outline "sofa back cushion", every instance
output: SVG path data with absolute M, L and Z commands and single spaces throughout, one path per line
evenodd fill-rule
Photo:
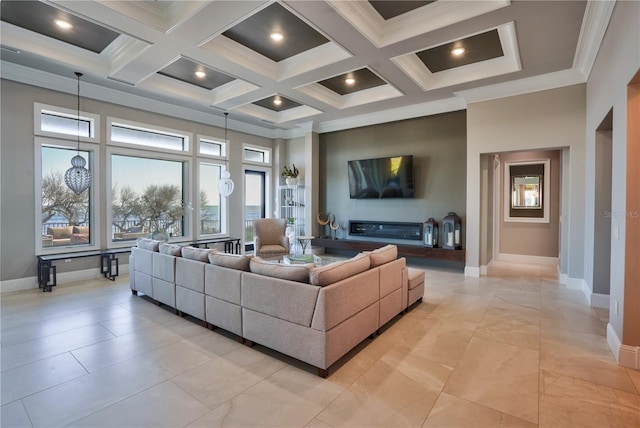
M 398 254 L 396 245 L 392 245 L 390 244 L 367 253 L 370 255 L 371 264 L 370 268 L 374 268 L 392 261 L 396 259 Z
M 315 267 L 310 269 L 310 283 L 313 285 L 325 286 L 339 281 L 352 276 L 369 269 L 370 265 L 370 258 L 369 254 L 361 253 L 348 260 L 337 262 L 321 267 Z
M 202 249 L 188 246 L 184 246 L 181 250 L 181 254 L 183 258 L 199 261 L 207 263 L 209 262 L 209 257 L 208 259 L 209 254 L 216 250 L 206 249 Z
M 175 244 L 161 243 L 159 246 L 159 251 L 160 253 L 172 256 L 181 257 L 182 245 Z
M 156 240 L 145 238 L 137 238 L 136 242 L 137 246 L 138 247 L 146 250 L 158 252 L 159 250 L 159 246 L 163 241 Z
M 66 239 L 70 238 L 70 237 L 73 232 L 73 226 L 69 226 L 67 227 L 48 227 L 47 230 L 47 234 L 52 236 L 52 239 Z
M 250 260 L 254 257 L 250 255 L 228 254 L 230 253 L 212 252 L 214 253 L 209 253 L 208 258 L 210 264 L 237 270 L 246 271 L 246 272 L 250 271 Z
M 88 235 L 89 233 L 89 226 L 73 226 L 72 233 L 75 234 L 79 234 Z
M 309 283 L 310 273 L 310 269 L 314 266 L 313 264 L 289 265 L 266 261 L 258 257 L 253 257 L 250 262 L 250 268 L 251 272 L 270 277 L 305 283 Z

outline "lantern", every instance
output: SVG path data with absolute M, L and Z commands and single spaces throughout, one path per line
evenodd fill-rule
M 439 230 L 438 223 L 434 218 L 429 218 L 424 225 L 424 245 L 428 247 L 437 248 L 438 246 L 438 234 Z
M 461 219 L 453 212 L 449 212 L 447 216 L 442 220 L 443 226 L 443 248 L 448 249 L 462 249 L 462 240 L 461 242 L 462 234 Z

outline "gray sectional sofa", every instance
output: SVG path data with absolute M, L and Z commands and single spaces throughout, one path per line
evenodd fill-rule
M 416 287 L 420 277 L 406 267 L 405 258 L 397 258 L 397 247 L 390 245 L 371 252 L 361 253 L 351 259 L 322 266 L 281 264 L 250 256 L 221 253 L 214 250 L 175 245 L 147 239 L 139 239 L 130 256 L 130 286 L 133 294 L 144 293 L 155 301 L 173 307 L 178 314 L 188 314 L 203 321 L 206 326 L 222 328 L 236 335 L 248 344 L 257 343 L 315 366 L 320 376 L 326 376 L 331 365 L 362 341 L 375 333 L 394 317 L 422 298 L 423 288 Z M 409 275 L 413 280 L 413 289 L 409 290 Z

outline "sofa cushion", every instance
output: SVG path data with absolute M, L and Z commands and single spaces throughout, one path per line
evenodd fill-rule
M 313 264 L 291 265 L 287 265 L 266 261 L 258 257 L 253 257 L 250 262 L 250 268 L 251 272 L 266 276 L 299 282 L 309 283 L 310 269 L 314 266 Z
M 52 239 L 69 239 L 71 235 L 73 232 L 73 226 L 70 226 L 66 227 L 48 227 L 47 230 L 47 234 L 52 236 Z
M 315 267 L 310 269 L 310 283 L 314 285 L 326 286 L 352 276 L 369 269 L 370 265 L 370 258 L 369 254 L 361 253 L 351 259 L 334 263 L 320 267 Z
M 386 245 L 386 246 L 379 248 L 368 253 L 370 257 L 371 265 L 370 267 L 373 268 L 387 263 L 397 259 L 397 246 L 393 245 Z
M 136 243 L 139 248 L 151 251 L 159 252 L 159 246 L 163 241 L 156 240 L 145 238 L 137 238 Z
M 177 256 L 177 257 L 181 256 L 181 251 L 183 247 L 182 245 L 175 244 L 161 243 L 159 246 L 159 251 L 160 253 L 172 256 Z
M 203 262 L 208 263 L 209 261 L 208 255 L 216 250 L 206 249 L 208 248 L 202 249 L 188 246 L 184 246 L 181 251 L 182 257 L 189 259 Z
M 225 253 L 217 252 L 209 253 L 208 258 L 210 264 L 219 266 L 244 271 L 250 271 L 250 261 L 253 256 L 249 255 L 244 255 Z
M 73 226 L 72 234 L 81 234 L 88 235 L 89 233 L 89 226 Z

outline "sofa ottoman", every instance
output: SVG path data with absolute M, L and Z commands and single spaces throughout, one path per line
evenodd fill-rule
M 425 277 L 425 271 L 420 269 L 412 268 L 408 268 L 408 305 L 409 307 L 417 301 L 421 301 L 424 295 L 425 283 L 424 285 Z

